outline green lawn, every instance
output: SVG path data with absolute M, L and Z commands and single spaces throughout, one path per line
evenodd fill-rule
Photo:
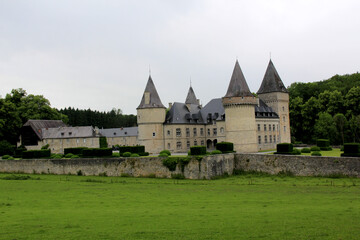
M 340 157 L 342 152 L 341 152 L 339 148 L 334 148 L 333 150 L 329 151 L 321 151 L 319 152 L 323 155 L 321 156 L 337 157 Z M 311 153 L 303 153 L 300 155 L 309 155 L 310 157 Z
M 242 175 L 218 180 L 182 180 L 84 176 L 32 175 L 26 180 L 6 180 L 11 174 L 0 174 L 0 239 L 172 239 L 322 239 L 360 239 L 360 179 L 348 178 L 325 178 Z

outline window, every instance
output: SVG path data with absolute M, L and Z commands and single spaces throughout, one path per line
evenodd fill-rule
M 276 142 L 276 136 L 274 134 L 273 138 L 275 144 Z
M 203 136 L 204 134 L 203 128 L 200 128 L 200 135 Z
M 216 136 L 217 136 L 217 128 L 213 128 L 213 135 Z
M 271 131 L 271 124 L 269 124 L 269 131 Z
M 197 146 L 197 140 L 194 140 L 194 146 Z
M 258 136 L 258 144 L 261 144 L 261 136 Z
M 193 128 L 193 135 L 196 136 L 197 136 L 197 129 L 195 128 Z
M 76 139 L 76 143 L 79 143 L 79 139 Z
M 186 137 L 190 137 L 190 132 L 189 128 L 186 128 Z
M 114 132 L 113 135 L 116 135 L 116 132 Z
M 273 131 L 275 131 L 275 124 L 273 124 Z
M 223 134 L 224 132 L 224 128 L 222 126 L 220 129 L 220 133 Z
M 265 136 L 265 143 L 267 143 L 267 136 Z
M 277 123 L 276 128 L 277 126 L 277 131 L 279 131 L 279 125 Z
M 285 107 L 283 105 L 282 110 L 285 111 Z
M 64 132 L 63 133 L 62 131 L 61 136 L 64 136 Z
M 257 127 L 258 127 L 258 131 L 262 130 L 261 129 L 260 124 L 258 124 Z
M 168 147 L 166 148 L 170 149 L 171 147 L 170 143 L 167 144 Z
M 208 136 L 210 136 L 211 132 L 210 133 L 210 129 L 207 129 Z
M 66 139 L 66 142 L 69 143 L 69 139 Z
M 181 136 L 181 129 L 180 128 L 176 128 L 176 136 L 179 137 Z
M 187 147 L 189 150 L 190 146 L 190 141 L 187 141 Z
M 156 133 L 154 131 L 152 135 L 154 138 L 156 135 Z
M 264 124 L 264 131 L 268 131 L 266 129 L 266 124 Z
M 285 122 L 285 116 L 283 116 L 283 122 Z
M 284 132 L 286 132 L 286 126 L 284 126 Z
M 269 135 L 269 142 L 272 143 L 272 135 Z
M 278 134 L 277 141 L 278 142 L 280 142 L 280 136 Z
M 70 137 L 72 134 L 72 132 L 71 132 L 68 133 Z
M 204 146 L 205 144 L 204 145 L 204 140 L 201 140 L 201 145 Z
M 48 142 L 47 138 L 45 141 L 46 145 Z
M 84 137 L 83 142 L 84 143 L 86 143 L 86 139 Z
M 170 136 L 170 130 L 167 130 L 167 135 Z
M 181 142 L 177 142 L 177 149 L 181 149 Z

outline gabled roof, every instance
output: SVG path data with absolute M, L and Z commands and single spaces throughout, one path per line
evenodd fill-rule
M 101 129 L 99 130 L 100 134 L 105 137 L 119 137 L 134 136 L 138 136 L 138 127 L 129 127 L 125 128 L 119 128 Z
M 42 140 L 42 129 L 53 128 L 61 127 L 65 127 L 67 125 L 61 120 L 29 120 L 22 126 L 27 127 L 25 126 L 30 126 L 36 134 L 40 140 L 41 138 Z
M 288 92 L 283 83 L 272 62 L 270 58 L 270 60 L 266 71 L 261 85 L 257 93 L 257 94 L 275 92 L 283 92 L 287 93 Z
M 258 118 L 279 118 L 278 114 L 276 112 L 275 113 L 271 107 L 270 107 L 264 102 L 260 99 L 259 100 L 259 105 L 255 106 L 255 117 Z
M 185 104 L 193 104 L 197 105 L 198 104 L 197 99 L 194 92 L 193 88 L 190 86 L 185 102 Z
M 202 118 L 206 120 L 207 121 L 209 117 L 210 118 L 213 120 L 224 120 L 223 117 L 225 113 L 225 110 L 221 98 L 217 98 L 213 99 L 202 108 L 201 111 Z
M 166 123 L 171 124 L 183 124 L 190 123 L 194 124 L 203 122 L 202 117 L 201 119 L 200 109 L 199 105 L 195 104 L 190 104 L 190 108 L 187 107 L 185 103 L 183 103 L 175 102 L 167 114 L 166 119 Z
M 43 139 L 50 139 L 55 138 L 53 139 L 72 138 L 80 138 L 93 137 L 97 136 L 94 128 L 90 126 L 80 126 L 78 127 L 62 127 L 54 128 L 42 129 L 42 133 Z
M 154 84 L 150 75 L 144 92 L 140 105 L 139 104 L 138 109 L 145 108 L 165 108 L 160 99 Z M 146 104 L 145 101 L 145 93 L 149 93 L 150 95 L 150 99 L 149 104 Z
M 246 81 L 239 64 L 237 60 L 236 61 L 235 66 L 233 72 L 229 86 L 226 94 L 225 97 L 242 97 L 253 96 L 249 89 L 249 88 Z

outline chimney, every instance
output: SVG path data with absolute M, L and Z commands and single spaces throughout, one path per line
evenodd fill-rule
M 173 104 L 170 102 L 169 105 L 169 109 L 171 109 Z

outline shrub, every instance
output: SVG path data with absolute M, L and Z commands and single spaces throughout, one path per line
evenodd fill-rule
M 47 144 L 43 146 L 40 148 L 43 150 L 49 149 L 49 144 Z
M 298 149 L 293 149 L 292 155 L 301 155 L 301 151 Z
M 75 148 L 64 148 L 64 153 L 65 155 L 69 153 L 71 153 L 75 155 L 81 155 L 83 154 L 83 150 L 85 149 L 89 149 L 85 147 L 77 147 Z
M 301 148 L 301 153 L 310 153 L 311 152 L 310 148 L 303 148 L 302 150 Z
M 99 147 L 102 148 L 107 148 L 108 146 L 106 137 L 100 137 L 99 140 Z
M 131 152 L 125 152 L 124 154 L 123 152 L 123 157 L 130 157 L 131 156 Z
M 344 152 L 342 151 L 344 151 L 344 146 L 341 146 L 340 151 Z
M 14 160 L 14 157 L 11 156 L 7 159 L 10 160 Z
M 192 146 L 194 147 L 190 147 L 190 155 L 205 155 L 206 153 L 206 146 Z
M 142 153 L 137 153 L 141 156 L 149 156 L 149 152 L 144 152 Z
M 164 159 L 163 160 L 163 165 L 167 167 L 170 171 L 175 171 L 176 169 L 177 164 L 177 160 L 178 159 L 169 157 Z
M 112 155 L 114 157 L 120 157 L 120 153 L 116 152 L 113 152 Z
M 12 156 L 8 155 L 3 155 L 2 158 L 3 159 L 5 160 L 10 158 Z
M 312 148 L 311 146 L 311 150 L 310 148 L 311 152 L 315 151 L 319 152 L 321 150 L 320 147 L 314 146 Z
M 140 157 L 139 154 L 134 153 L 132 154 L 131 155 L 130 157 Z
M 167 157 L 170 156 L 165 153 L 161 153 L 157 156 L 160 157 Z
M 185 176 L 182 174 L 171 174 L 171 178 L 174 179 L 185 179 Z
M 63 157 L 62 154 L 51 154 L 51 158 L 54 159 L 61 159 Z
M 83 151 L 82 152 L 84 157 L 108 157 L 112 156 L 112 149 L 110 148 L 89 148 L 87 149 L 83 149 Z
M 74 155 L 72 153 L 68 153 L 63 157 L 68 158 L 70 158 Z
M 8 142 L 4 140 L 0 141 L 0 156 L 7 155 L 13 155 L 15 147 L 15 146 L 12 145 Z
M 14 157 L 17 158 L 22 158 L 23 156 L 23 152 L 27 150 L 23 145 L 20 145 L 16 150 L 15 148 L 15 152 Z
M 311 153 L 311 156 L 322 156 L 320 152 L 319 151 L 315 151 Z
M 168 150 L 162 150 L 159 154 L 165 153 L 166 154 L 169 156 L 171 156 L 171 152 Z
M 223 153 L 219 150 L 214 150 L 209 154 L 213 155 L 217 154 L 221 154 Z
M 24 151 L 23 153 L 23 157 L 24 159 L 39 158 L 50 158 L 51 154 L 51 153 L 50 149 L 45 149 L 47 150 L 32 150 Z
M 360 157 L 360 143 L 345 143 L 344 146 L 344 153 L 341 154 L 341 156 L 346 157 Z
M 317 146 L 321 148 L 325 148 L 330 146 L 330 143 L 328 139 L 317 139 L 316 144 Z
M 234 151 L 234 147 L 233 143 L 229 142 L 221 142 L 216 144 L 216 150 L 218 150 L 222 152 L 223 153 L 227 153 L 232 152 Z
M 73 155 L 69 158 L 73 159 L 76 158 L 81 158 L 77 155 Z
M 277 153 L 289 153 L 293 152 L 293 144 L 289 143 L 280 143 L 278 144 L 277 145 Z

